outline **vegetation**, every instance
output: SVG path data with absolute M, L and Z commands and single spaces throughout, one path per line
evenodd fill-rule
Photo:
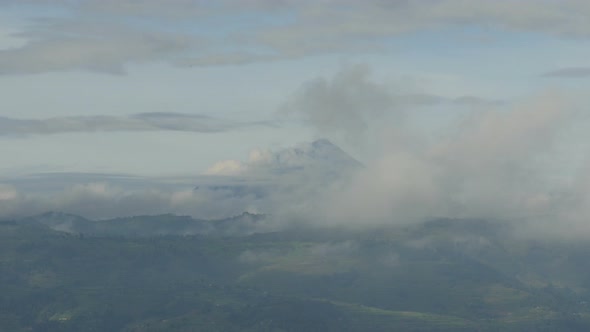
M 590 327 L 589 289 L 590 271 L 586 268 L 585 255 L 590 246 L 580 243 L 542 243 L 513 238 L 503 226 L 483 222 L 442 220 L 408 228 L 386 228 L 354 232 L 334 229 L 288 229 L 271 233 L 235 232 L 239 218 L 226 220 L 214 227 L 203 227 L 204 222 L 173 216 L 128 218 L 134 231 L 125 233 L 126 221 L 106 221 L 108 226 L 89 224 L 98 222 L 76 218 L 76 231 L 64 231 L 63 221 L 73 216 L 54 214 L 0 223 L 0 331 L 381 331 L 588 331 Z M 182 225 L 181 230 L 196 229 L 208 232 L 181 235 L 165 229 L 167 225 Z M 143 219 L 147 227 L 138 232 Z M 263 217 L 247 216 L 250 220 Z

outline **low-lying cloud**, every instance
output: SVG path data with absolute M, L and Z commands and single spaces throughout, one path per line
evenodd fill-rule
M 392 135 L 392 141 L 384 144 L 385 148 L 380 157 L 368 163 L 366 168 L 337 191 L 327 194 L 328 207 L 323 209 L 330 220 L 354 219 L 361 223 L 408 222 L 434 217 L 486 218 L 520 219 L 543 214 L 544 200 L 552 189 L 547 182 L 543 161 L 551 157 L 553 143 L 560 131 L 566 129 L 574 114 L 568 104 L 554 94 L 540 96 L 534 101 L 515 106 L 508 110 L 478 111 L 469 118 L 456 123 L 451 135 L 418 148 L 410 142 L 400 142 Z
M 82 182 L 78 184 L 70 185 L 58 191 L 47 192 L 37 191 L 21 191 L 14 185 L 0 185 L 0 218 L 15 218 L 39 214 L 49 211 L 65 212 L 91 218 L 100 219 L 140 215 L 152 215 L 172 213 L 210 219 L 223 218 L 240 214 L 252 210 L 252 198 L 247 196 L 243 197 L 228 197 L 223 192 L 207 191 L 196 191 L 189 185 L 173 189 L 154 186 L 150 188 L 130 188 L 107 182 Z
M 292 112 L 305 118 L 321 134 L 329 136 L 345 135 L 348 130 L 358 130 L 359 140 L 368 135 L 378 140 L 378 154 L 363 161 L 364 165 L 330 178 L 312 166 L 316 160 L 327 161 L 322 169 L 335 170 L 343 163 L 334 161 L 334 154 L 318 153 L 317 146 L 329 146 L 325 140 L 306 145 L 312 149 L 297 147 L 276 152 L 256 150 L 247 162 L 228 161 L 212 166 L 207 184 L 197 190 L 187 187 L 181 190 L 127 189 L 98 182 L 75 185 L 53 195 L 20 192 L 17 187 L 0 186 L 0 210 L 4 216 L 56 210 L 96 217 L 172 212 L 200 217 L 221 217 L 248 211 L 272 213 L 276 220 L 288 221 L 297 220 L 314 225 L 334 225 L 356 227 L 409 224 L 434 218 L 499 219 L 533 226 L 526 229 L 534 234 L 589 235 L 590 166 L 571 156 L 589 153 L 582 143 L 588 138 L 578 133 L 587 132 L 590 122 L 574 96 L 552 91 L 541 92 L 524 100 L 497 105 L 493 108 L 475 107 L 457 116 L 435 135 L 414 129 L 407 123 L 422 110 L 396 101 L 397 95 L 371 80 L 362 66 L 303 85 Z M 263 179 L 271 192 L 263 195 L 248 191 L 250 185 Z M 144 126 L 148 118 L 164 127 L 157 114 L 138 117 Z M 239 181 L 219 186 L 229 175 L 236 176 Z M 237 182 L 244 191 L 237 195 L 230 186 Z M 378 105 L 364 113 L 365 107 Z M 320 87 L 315 92 L 309 86 Z

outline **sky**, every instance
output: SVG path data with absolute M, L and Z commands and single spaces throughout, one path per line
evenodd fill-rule
M 124 175 L 128 177 L 197 179 L 221 162 L 247 163 L 252 150 L 275 152 L 321 138 L 328 138 L 371 169 L 371 175 L 361 174 L 339 193 L 351 197 L 331 197 L 326 204 L 340 205 L 342 200 L 363 201 L 354 196 L 361 192 L 375 204 L 389 207 L 375 216 L 380 220 L 391 214 L 391 202 L 431 201 L 432 214 L 474 215 L 492 213 L 515 198 L 500 194 L 502 186 L 536 174 L 512 190 L 521 202 L 558 193 L 587 193 L 580 185 L 587 163 L 588 119 L 585 111 L 590 83 L 590 4 L 584 0 L 504 0 L 494 1 L 438 0 L 413 1 L 353 0 L 164 0 L 0 0 L 0 190 L 0 199 L 13 200 L 22 194 L 18 184 L 40 174 L 88 174 L 87 181 L 76 175 L 77 186 L 66 190 L 104 191 L 95 175 Z M 353 211 L 323 212 L 329 216 L 380 210 L 371 204 L 355 207 Z M 454 202 L 444 202 L 443 193 L 450 192 Z M 523 216 L 523 211 L 506 217 Z

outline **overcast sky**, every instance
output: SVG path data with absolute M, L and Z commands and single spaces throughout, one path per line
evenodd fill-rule
M 0 178 L 7 179 L 46 172 L 127 174 L 137 176 L 190 176 L 207 173 L 218 161 L 247 159 L 251 149 L 276 150 L 319 138 L 328 138 L 373 169 L 391 171 L 403 163 L 426 162 L 421 181 L 436 172 L 457 178 L 447 170 L 461 170 L 477 179 L 489 176 L 503 178 L 483 185 L 515 182 L 497 167 L 487 173 L 478 171 L 491 160 L 506 158 L 523 169 L 543 169 L 543 179 L 575 178 L 588 156 L 587 111 L 590 75 L 590 2 L 583 0 L 500 0 L 496 1 L 458 0 L 391 1 L 375 0 L 165 0 L 0 0 Z M 456 188 L 450 180 L 434 184 L 437 192 Z M 386 167 L 392 155 L 405 157 Z M 445 170 L 428 171 L 433 166 L 447 165 Z M 382 179 L 365 179 L 367 183 L 383 183 Z M 568 119 L 567 131 L 557 125 Z M 547 147 L 559 146 L 547 155 Z

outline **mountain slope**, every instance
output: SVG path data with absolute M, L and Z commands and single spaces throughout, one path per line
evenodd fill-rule
M 590 273 L 582 259 L 590 248 L 588 244 L 533 241 L 515 237 L 509 225 L 475 220 L 435 220 L 428 223 L 403 227 L 394 226 L 352 231 L 344 229 L 300 226 L 269 232 L 235 231 L 241 223 L 258 222 L 259 215 L 244 214 L 228 220 L 202 221 L 170 215 L 123 218 L 106 221 L 93 221 L 74 216 L 52 213 L 29 219 L 0 222 L 0 293 L 0 329 L 8 331 L 83 331 L 98 330 L 127 331 L 362 331 L 370 330 L 457 331 L 587 331 L 590 327 L 589 288 Z M 203 223 L 213 223 L 217 231 L 193 236 L 171 235 Z M 67 223 L 87 232 L 64 232 L 59 219 Z M 561 275 L 546 273 L 552 267 L 558 267 Z
M 249 197 L 260 200 L 277 193 L 283 194 L 297 190 L 305 184 L 313 183 L 321 187 L 362 168 L 362 164 L 330 141 L 326 139 L 320 139 L 309 143 L 304 143 L 274 152 L 256 150 L 251 153 L 250 160 L 246 163 L 235 161 L 226 161 L 213 166 L 208 172 L 209 176 L 196 185 L 195 190 L 211 192 L 221 194 L 225 197 Z M 229 170 L 223 165 L 230 164 Z
M 178 216 L 170 214 L 150 216 L 142 216 L 126 217 L 95 221 L 71 214 L 52 212 L 48 212 L 43 214 L 22 219 L 22 223 L 42 225 L 59 232 L 96 236 L 152 237 L 161 236 L 174 236 L 207 235 L 213 236 L 244 235 L 265 230 L 264 225 L 265 215 L 245 212 L 239 215 L 223 219 L 207 220 L 195 219 L 188 216 Z

